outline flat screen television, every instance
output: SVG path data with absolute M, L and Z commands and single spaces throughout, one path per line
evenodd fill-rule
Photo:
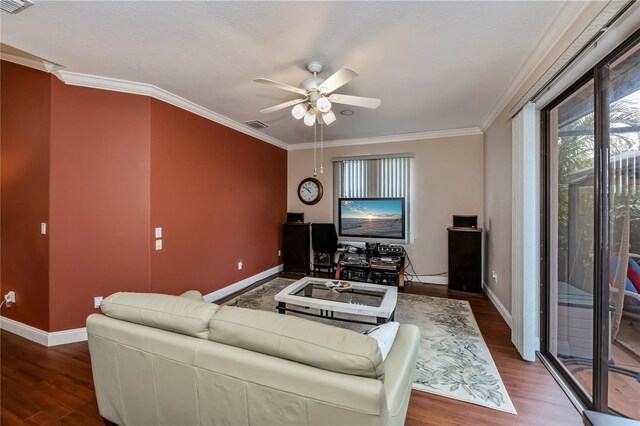
M 388 239 L 405 240 L 405 198 L 339 198 L 338 219 L 339 237 L 346 237 Z

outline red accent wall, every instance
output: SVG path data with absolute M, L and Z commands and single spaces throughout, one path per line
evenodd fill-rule
M 1 226 L 1 295 L 15 290 L 17 304 L 9 308 L 3 307 L 1 312 L 3 316 L 46 330 L 49 325 L 48 252 L 49 236 L 40 234 L 40 222 L 49 222 L 49 151 L 50 75 L 11 63 L 3 61 L 0 66 L 1 108 L 0 130 L 1 184 L 0 216 Z
M 206 294 L 280 264 L 277 251 L 280 246 L 281 225 L 284 221 L 286 208 L 287 162 L 286 151 L 171 105 L 151 99 L 151 228 L 163 227 L 163 249 L 159 251 L 151 250 L 151 291 L 163 293 L 177 293 L 191 289 L 197 289 Z M 243 270 L 237 270 L 237 261 L 243 259 Z
M 106 296 L 118 291 L 149 291 L 149 134 L 150 122 L 148 97 L 65 85 L 56 78 L 52 79 L 50 206 L 51 219 L 50 274 L 50 331 L 83 327 L 86 317 L 93 312 L 93 296 Z
M 3 294 L 12 289 L 17 292 L 17 305 L 2 309 L 2 315 L 49 332 L 83 327 L 87 316 L 95 311 L 92 298 L 120 291 L 155 292 L 177 294 L 192 288 L 208 293 L 278 265 L 281 229 L 286 213 L 287 159 L 286 151 L 196 115 L 148 97 L 65 85 L 49 74 L 2 61 L 1 198 L 1 282 Z M 155 252 L 153 227 L 163 227 L 163 250 Z M 40 222 L 48 222 L 49 235 L 40 235 Z M 237 260 L 243 259 L 244 269 L 237 271 Z

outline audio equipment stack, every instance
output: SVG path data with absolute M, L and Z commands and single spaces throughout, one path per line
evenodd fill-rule
M 359 248 L 349 247 L 343 251 L 339 260 L 335 278 L 344 280 L 366 282 L 377 284 L 404 287 L 404 276 L 405 252 L 403 247 L 399 245 L 372 243 L 367 243 L 365 248 Z

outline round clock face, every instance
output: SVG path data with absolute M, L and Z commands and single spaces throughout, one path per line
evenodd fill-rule
M 308 178 L 303 180 L 300 184 L 298 188 L 298 196 L 302 202 L 309 205 L 316 204 L 322 197 L 323 192 L 321 183 L 317 179 L 313 178 Z

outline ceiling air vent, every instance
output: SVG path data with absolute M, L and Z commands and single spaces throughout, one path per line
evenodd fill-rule
M 263 122 L 259 120 L 248 120 L 250 121 L 245 121 L 245 125 L 246 124 L 251 127 L 257 129 L 267 128 L 268 126 Z
M 0 9 L 7 12 L 14 14 L 19 12 L 27 8 L 34 3 L 30 0 L 0 0 Z

